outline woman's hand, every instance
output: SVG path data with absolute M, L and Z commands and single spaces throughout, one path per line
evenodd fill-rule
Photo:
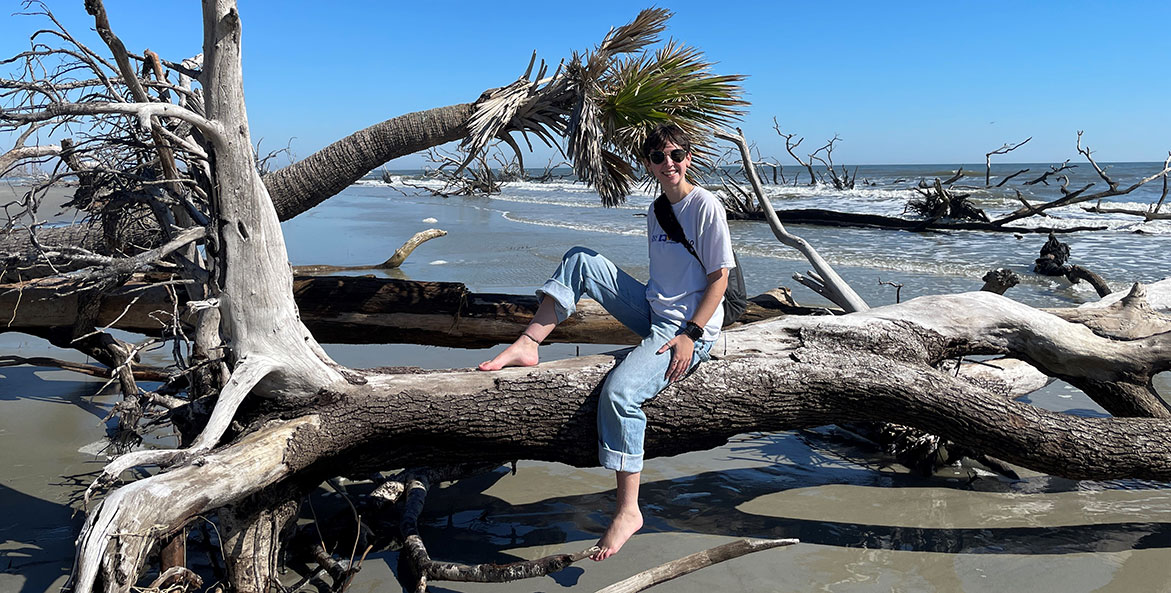
M 689 369 L 693 356 L 695 344 L 691 338 L 683 334 L 675 336 L 656 352 L 661 355 L 671 349 L 671 361 L 665 374 L 665 379 L 669 382 L 673 382 L 682 378 Z

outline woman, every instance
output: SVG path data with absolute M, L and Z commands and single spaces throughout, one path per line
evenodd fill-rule
M 480 370 L 489 371 L 511 366 L 530 366 L 539 363 L 538 346 L 556 325 L 574 312 L 576 301 L 586 294 L 601 304 L 609 313 L 645 339 L 612 370 L 604 382 L 598 405 L 599 458 L 601 465 L 616 472 L 618 508 L 609 527 L 597 544 L 600 550 L 591 558 L 600 561 L 614 554 L 643 524 L 638 495 L 646 420 L 640 406 L 673 381 L 679 380 L 698 362 L 705 359 L 722 326 L 722 303 L 730 269 L 735 266 L 724 207 L 711 193 L 688 182 L 686 174 L 692 161 L 690 141 L 681 128 L 669 123 L 651 132 L 642 146 L 643 161 L 657 181 L 695 251 L 694 257 L 682 244 L 669 240 L 651 207 L 647 217 L 650 266 L 650 279 L 645 285 L 614 266 L 609 260 L 589 249 L 576 247 L 567 252 L 552 278 L 537 293 L 541 299 L 537 314 L 519 338 L 496 357 L 479 365 Z

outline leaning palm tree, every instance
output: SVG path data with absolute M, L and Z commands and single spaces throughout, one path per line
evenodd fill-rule
M 627 25 L 611 30 L 594 50 L 574 55 L 549 75 L 545 63 L 535 69 L 535 55 L 524 75 L 512 84 L 483 93 L 477 101 L 434 108 L 395 117 L 354 132 L 311 155 L 262 177 L 281 220 L 288 220 L 324 201 L 389 160 L 463 138 L 469 163 L 498 138 L 520 153 L 516 135 L 531 145 L 530 135 L 550 146 L 563 146 L 580 179 L 596 187 L 606 206 L 621 203 L 635 181 L 636 148 L 649 129 L 664 121 L 673 121 L 693 135 L 702 158 L 708 125 L 728 122 L 739 116 L 741 76 L 713 76 L 700 51 L 670 42 L 653 53 L 646 49 L 657 42 L 671 13 L 664 9 L 647 9 Z M 73 130 L 81 139 L 68 145 L 24 147 L 26 136 L 43 123 L 25 121 L 25 104 L 38 105 L 42 93 L 74 93 L 73 102 L 125 101 L 181 104 L 200 110 L 203 98 L 190 82 L 200 76 L 202 67 L 197 59 L 178 63 L 161 60 L 154 80 L 146 80 L 142 92 L 129 93 L 123 81 L 138 80 L 107 60 L 91 59 L 93 52 L 68 33 L 46 8 L 32 10 L 48 19 L 67 47 L 56 51 L 68 63 L 55 70 L 36 67 L 37 61 L 49 59 L 34 49 L 5 62 L 28 64 L 12 80 L 0 75 L 0 101 L 16 101 L 0 109 L 0 132 L 10 132 L 19 137 L 13 149 L 0 155 L 0 170 L 56 157 L 62 160 L 60 176 L 78 176 L 82 195 L 131 195 L 136 204 L 158 193 L 158 186 L 128 187 L 136 179 L 173 179 L 176 175 L 156 171 L 155 149 L 178 151 L 179 157 L 200 160 L 200 151 L 183 149 L 198 144 L 196 140 L 159 138 L 143 133 L 136 121 L 117 115 L 86 120 L 84 116 L 63 112 L 51 124 Z M 137 216 L 123 224 L 126 208 L 97 209 L 97 204 L 122 203 L 127 200 L 90 200 L 81 206 L 92 216 L 84 223 L 0 235 L 0 275 L 19 272 L 22 277 L 37 276 L 84 264 L 56 255 L 77 250 L 115 256 L 132 246 L 139 250 L 160 246 L 165 226 Z M 101 175 L 96 164 L 139 159 L 147 171 L 135 177 Z M 186 188 L 199 186 L 199 178 L 163 188 L 172 203 L 189 201 Z M 130 61 L 146 63 L 161 59 L 152 54 L 134 55 L 121 48 L 130 73 Z M 108 233 L 95 231 L 92 221 L 117 230 L 118 244 L 111 244 Z M 70 78 L 78 68 L 94 70 L 92 79 L 79 82 Z
M 645 50 L 657 40 L 671 14 L 664 8 L 643 10 L 633 22 L 610 31 L 594 51 L 575 55 L 548 77 L 545 63 L 532 77 L 535 55 L 524 75 L 511 85 L 488 92 L 477 102 L 468 124 L 469 132 L 462 145 L 471 159 L 497 138 L 510 145 L 519 156 L 521 151 L 511 133 L 519 131 L 526 140 L 529 132 L 550 146 L 558 146 L 555 137 L 565 137 L 566 153 L 578 178 L 596 188 L 605 206 L 614 206 L 624 201 L 634 183 L 639 147 L 649 131 L 664 122 L 674 122 L 697 140 L 697 156 L 703 165 L 711 128 L 732 122 L 742 114 L 739 82 L 743 75 L 713 75 L 700 50 L 670 41 L 654 52 Z

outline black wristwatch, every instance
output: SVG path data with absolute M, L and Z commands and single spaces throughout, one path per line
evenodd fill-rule
M 693 342 L 698 342 L 704 336 L 704 328 L 689 320 L 684 327 L 680 330 L 679 334 L 685 335 L 692 339 Z

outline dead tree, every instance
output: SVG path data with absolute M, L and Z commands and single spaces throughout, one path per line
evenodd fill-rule
M 1121 187 L 1118 181 L 1111 178 L 1096 162 L 1090 149 L 1082 146 L 1081 140 L 1083 132 L 1078 130 L 1076 147 L 1079 154 L 1084 156 L 1099 176 L 1107 185 L 1107 189 L 1091 194 L 1084 193 L 1095 184 L 1090 183 L 1079 189 L 1073 191 L 1068 188 L 1070 181 L 1067 176 L 1061 176 L 1064 180 L 1060 189 L 1062 198 L 1041 204 L 1024 204 L 1022 208 L 990 222 L 995 226 L 1002 226 L 1018 220 L 1036 215 L 1050 209 L 1065 206 L 1127 194 L 1152 181 L 1171 173 L 1171 152 L 1164 162 L 1163 168 L 1158 172 L 1143 178 L 1126 187 Z M 1055 170 L 1054 174 L 1062 169 L 1069 168 L 1064 166 Z M 1045 175 L 1036 181 L 1044 181 Z
M 1030 181 L 1025 182 L 1024 185 L 1033 185 L 1040 183 L 1048 185 L 1047 179 L 1051 176 L 1059 173 L 1067 169 L 1077 168 L 1077 165 L 1070 165 L 1069 162 L 1070 159 L 1066 159 L 1061 165 L 1052 165 L 1049 170 L 1044 173 L 1039 177 Z
M 1051 209 L 1097 200 L 1099 204 L 1084 209 L 1090 212 L 1128 214 L 1151 220 L 1165 219 L 1171 216 L 1161 210 L 1168 193 L 1168 176 L 1171 172 L 1171 153 L 1161 169 L 1126 186 L 1111 177 L 1095 160 L 1092 152 L 1081 144 L 1082 132 L 1078 131 L 1077 152 L 1084 156 L 1108 187 L 1100 192 L 1088 193 L 1095 181 L 1075 189 L 1070 189 L 1071 179 L 1060 172 L 1077 167 L 1068 163 L 1050 166 L 1050 170 L 1023 185 L 1049 184 L 1049 179 L 1055 176 L 1061 179 L 1060 198 L 1042 203 L 1030 203 L 1019 190 L 1013 190 L 1022 207 L 993 220 L 966 199 L 951 199 L 955 197 L 966 198 L 970 196 L 956 193 L 954 183 L 964 174 L 961 166 L 949 180 L 932 183 L 921 180 L 913 189 L 921 198 L 908 204 L 909 208 L 923 215 L 927 220 L 910 220 L 906 218 L 818 209 L 784 210 L 778 212 L 778 217 L 790 223 L 925 231 L 930 230 L 973 230 L 1021 233 L 1066 233 L 1107 230 L 1107 226 L 1101 224 L 1049 228 L 1013 225 L 1017 221 L 1035 216 L 1046 217 Z M 1158 202 L 1143 210 L 1103 207 L 1100 202 L 1104 199 L 1128 194 L 1161 177 L 1164 181 L 1164 190 Z M 748 218 L 763 219 L 762 215 L 750 214 Z M 947 220 L 950 218 L 968 218 L 968 220 Z M 1025 171 L 1008 177 L 1012 179 Z
M 1111 290 L 1105 281 L 1097 274 L 1084 267 L 1066 263 L 1070 256 L 1070 245 L 1061 242 L 1051 233 L 1040 251 L 1040 257 L 1035 260 L 1034 273 L 1051 276 L 1065 276 L 1070 282 L 1076 284 L 1083 279 L 1092 285 L 1100 298 L 1110 294 Z
M 836 133 L 835 136 L 827 141 L 827 143 L 809 155 L 810 162 L 816 160 L 824 165 L 825 171 L 821 178 L 824 183 L 827 175 L 835 189 L 840 191 L 854 188 L 857 171 L 856 167 L 852 177 L 847 168 L 843 165 L 840 174 L 836 169 L 832 159 L 832 153 L 835 143 L 841 139 Z M 825 156 L 818 156 L 823 152 Z
M 1071 323 L 988 293 L 923 298 L 846 317 L 787 318 L 728 333 L 729 352 L 646 405 L 651 424 L 647 451 L 656 456 L 715 444 L 739 432 L 868 420 L 890 420 L 931 431 L 1033 469 L 1078 478 L 1139 477 L 1164 480 L 1171 478 L 1171 431 L 1162 419 L 1069 417 L 1011 401 L 1025 381 L 968 382 L 967 373 L 936 368 L 943 361 L 965 353 L 1010 353 L 1033 362 L 1040 371 L 1077 384 L 1117 415 L 1167 415 L 1148 385 L 1152 374 L 1171 367 L 1166 318 L 1150 317 L 1139 289 L 1121 305 Z M 155 532 L 171 532 L 196 515 L 247 497 L 260 495 L 296 478 L 314 480 L 339 470 L 334 460 L 325 471 L 318 460 L 354 459 L 362 467 L 392 467 L 406 459 L 426 465 L 534 457 L 590 466 L 592 391 L 613 362 L 607 357 L 590 357 L 556 365 L 488 374 L 473 372 L 402 376 L 362 373 L 365 384 L 337 383 L 323 388 L 290 420 L 271 420 L 192 462 L 176 464 L 170 471 L 119 488 L 90 513 L 80 555 L 79 591 L 101 572 L 115 591 L 130 587 L 123 575 L 137 575 L 150 542 L 118 536 L 154 526 Z M 1102 327 L 1136 312 L 1140 321 L 1155 323 L 1138 336 L 1103 333 Z M 461 438 L 423 439 L 406 435 L 446 434 L 455 415 L 484 420 L 461 424 Z
M 825 144 L 808 155 L 805 161 L 795 153 L 795 149 L 803 142 L 804 138 L 793 141 L 796 134 L 787 134 L 782 131 L 775 117 L 773 117 L 774 129 L 778 135 L 786 140 L 786 149 L 790 156 L 806 169 L 810 178 L 810 185 L 815 185 L 819 179 L 824 183 L 832 184 L 836 190 L 854 189 L 858 167 L 852 173 L 843 165 L 839 171 L 833 162 L 832 155 L 834 144 L 841 139 L 837 134 Z M 812 165 L 813 161 L 818 161 L 824 168 L 824 173 L 816 174 Z M 794 184 L 798 181 L 795 175 Z
M 1163 180 L 1163 187 L 1159 200 L 1144 210 L 1138 210 L 1122 208 L 1103 208 L 1100 203 L 1092 207 L 1084 207 L 1085 211 L 1097 213 L 1111 213 L 1131 215 L 1143 217 L 1146 221 L 1155 220 L 1164 220 L 1171 219 L 1171 213 L 1164 213 L 1160 211 L 1168 195 L 1169 184 L 1168 173 L 1164 172 L 1162 176 Z M 1171 164 L 1171 155 L 1165 165 L 1165 170 L 1167 165 Z
M 786 145 L 786 150 L 795 161 L 807 170 L 810 179 L 809 185 L 816 185 L 817 179 L 811 164 L 811 160 L 803 160 L 795 153 L 795 149 L 803 142 L 804 138 L 801 138 L 795 141 L 792 140 L 797 134 L 787 134 L 781 131 L 779 124 L 774 116 L 773 121 L 774 129 L 778 135 L 785 139 Z M 794 184 L 797 184 L 797 176 L 794 176 Z
M 751 189 L 744 186 L 750 183 L 750 176 L 737 148 L 730 148 L 712 164 L 711 170 L 717 176 L 724 191 L 716 194 L 723 204 L 729 219 L 750 219 L 763 213 L 763 207 Z M 778 165 L 759 159 L 749 161 L 758 179 L 760 175 L 760 166 L 769 166 L 773 168 L 774 183 L 775 185 Z
M 1025 140 L 1016 144 L 1005 143 L 1002 147 L 986 153 L 986 165 L 985 188 L 991 185 L 990 179 L 991 173 L 991 157 L 994 155 L 1006 154 L 1022 146 L 1032 139 L 1030 137 Z M 1014 176 L 1018 175 L 1024 171 L 1014 174 Z
M 971 194 L 957 192 L 944 186 L 944 182 L 936 178 L 933 184 L 929 184 L 922 179 L 914 189 L 919 195 L 921 199 L 909 201 L 905 210 L 910 210 L 927 218 L 930 223 L 941 219 L 990 221 L 986 214 L 968 200 Z M 957 175 L 952 177 L 949 181 L 957 180 L 961 171 L 957 171 Z
M 678 43 L 635 64 L 632 56 L 657 39 L 671 13 L 664 9 L 650 9 L 628 25 L 614 30 L 602 46 L 566 61 L 563 68 L 549 76 L 544 63 L 536 70 L 531 63 L 520 80 L 485 92 L 476 101 L 440 107 L 395 117 L 358 131 L 297 162 L 262 176 L 281 220 L 287 220 L 321 203 L 392 159 L 458 140 L 472 139 L 473 155 L 497 138 L 515 147 L 511 133 L 534 136 L 552 146 L 555 138 L 574 130 L 574 122 L 595 78 L 606 77 L 621 59 L 632 62 L 627 72 L 653 72 L 663 60 L 694 69 L 688 76 L 706 82 L 704 93 L 718 88 L 720 102 L 708 104 L 707 111 L 721 113 L 717 120 L 732 116 L 740 104 L 737 75 L 709 75 L 701 53 Z M 127 97 L 120 78 L 130 75 L 149 59 L 126 50 L 125 69 L 84 46 L 44 9 L 33 9 L 53 23 L 51 27 L 36 34 L 37 39 L 51 38 L 47 50 L 23 52 L 4 64 L 28 63 L 27 73 L 50 72 L 37 80 L 0 78 L 0 100 L 23 105 L 26 92 L 38 103 L 57 99 L 75 103 L 79 97 L 118 103 Z M 40 258 L 40 245 L 67 246 L 102 255 L 117 255 L 122 245 L 153 247 L 165 240 L 158 224 L 146 216 L 136 216 L 114 233 L 119 243 L 112 245 L 100 221 L 116 213 L 92 210 L 82 223 L 36 230 L 35 237 L 27 233 L 0 233 L 0 274 L 19 272 L 23 278 L 54 273 L 67 264 L 61 260 L 48 267 Z M 168 80 L 159 80 L 151 65 L 152 79 L 138 85 L 161 99 L 166 94 L 179 107 L 201 110 L 202 89 L 190 83 L 201 74 L 198 60 L 160 61 L 170 73 Z M 86 135 L 72 154 L 85 169 L 97 167 L 93 174 L 104 174 L 111 155 L 99 151 L 115 137 L 109 129 Z M 590 162 L 600 170 L 597 188 L 611 201 L 621 200 L 620 187 L 607 180 L 632 170 L 609 167 L 623 160 L 604 150 L 586 152 L 600 159 Z M 686 111 L 699 97 L 686 89 L 661 108 L 687 122 Z M 59 71 L 38 68 L 36 63 L 64 56 L 74 57 L 85 74 L 71 78 L 76 66 Z M 27 126 L 39 124 L 22 117 L 0 122 L 0 129 L 20 137 Z M 37 147 L 39 153 L 64 159 L 72 153 L 62 143 Z M 74 178 L 84 174 L 72 166 L 56 172 L 61 178 Z M 190 125 L 170 124 L 163 136 L 189 131 Z M 5 159 L 29 156 L 23 151 L 6 151 Z M 121 125 L 120 133 L 138 127 Z
M 443 182 L 443 186 L 437 189 L 400 180 L 395 183 L 443 197 L 458 196 L 488 196 L 500 193 L 507 182 L 532 180 L 545 181 L 554 178 L 553 169 L 566 163 L 549 163 L 541 174 L 530 178 L 517 152 L 507 160 L 494 148 L 473 155 L 434 148 L 426 150 L 427 165 L 424 169 L 424 178 Z M 384 174 L 383 181 L 391 182 L 391 174 Z
M 814 269 L 808 276 L 795 274 L 794 279 L 818 293 L 848 312 L 864 311 L 869 308 L 865 302 L 833 269 L 807 241 L 787 231 L 779 219 L 766 194 L 754 168 L 748 166 L 745 170 L 758 202 L 762 205 L 763 213 L 771 228 L 775 237 L 783 244 L 798 250 L 803 254 Z M 743 162 L 751 162 L 751 155 L 748 144 L 738 127 L 734 135 L 730 130 L 717 129 L 713 132 L 717 138 L 731 142 L 738 147 Z

